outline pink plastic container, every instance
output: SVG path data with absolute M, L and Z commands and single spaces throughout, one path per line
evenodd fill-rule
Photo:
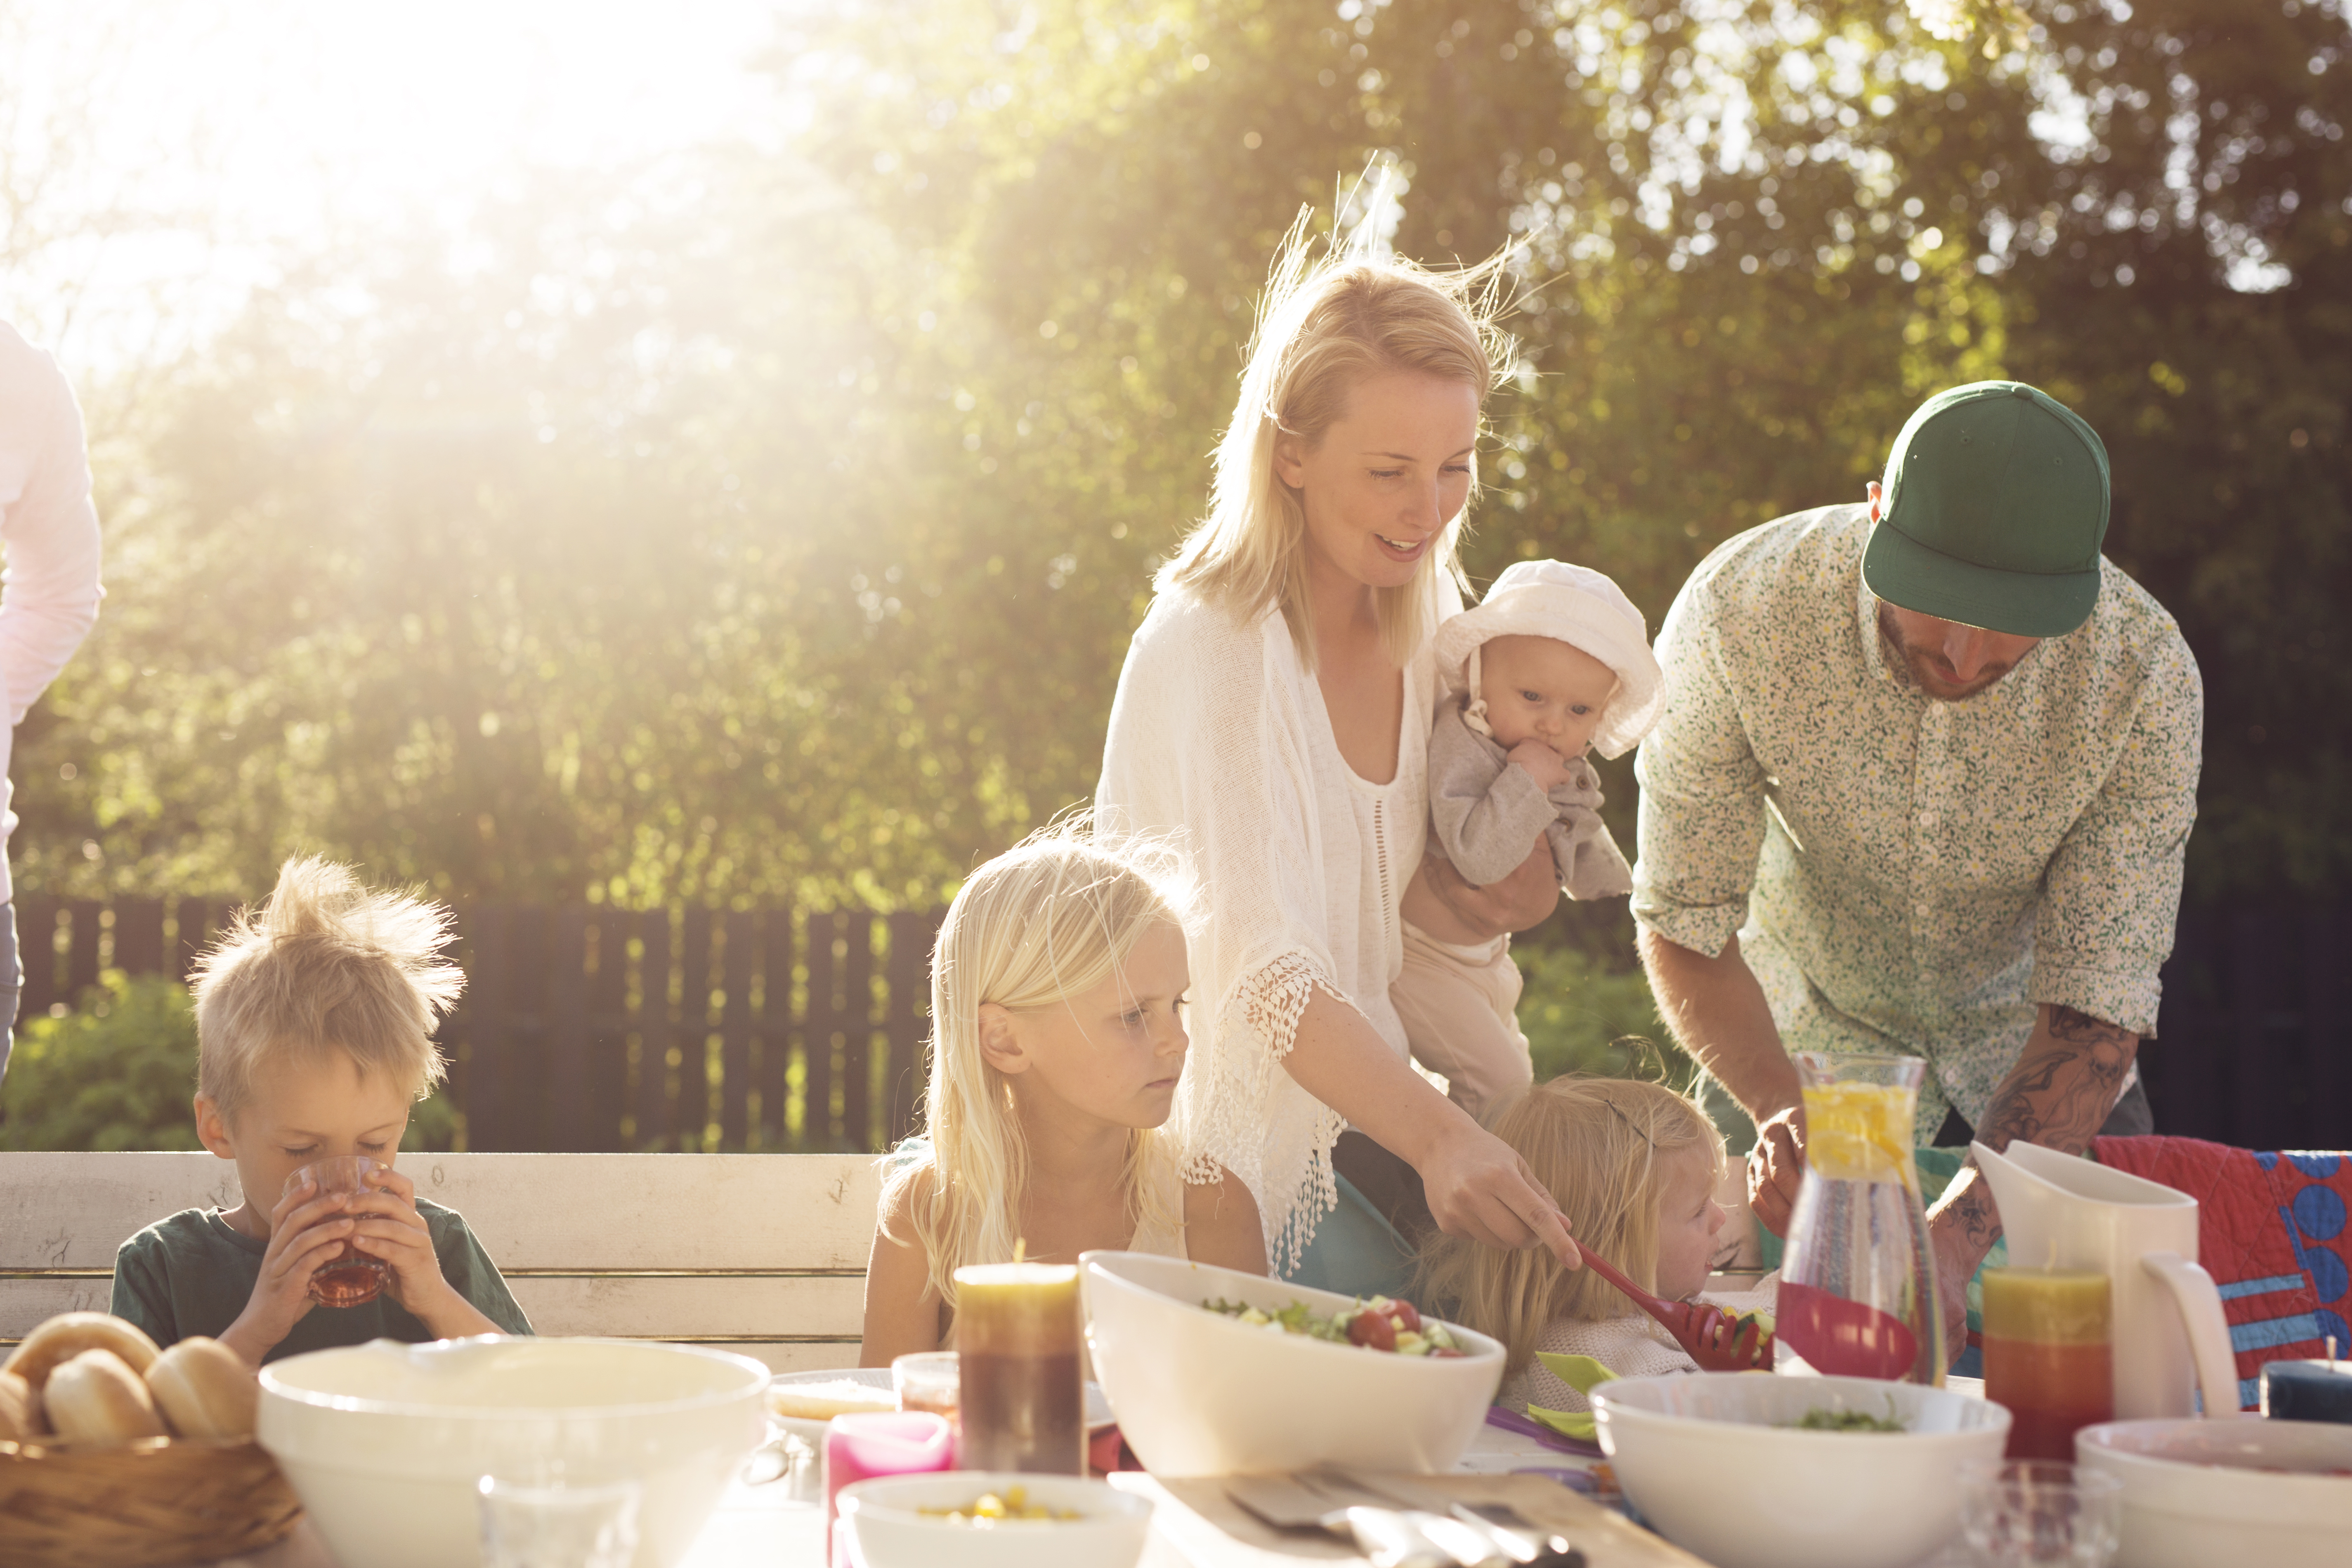
M 852 1568 L 845 1537 L 836 1534 L 838 1492 L 845 1486 L 871 1478 L 953 1470 L 956 1458 L 953 1428 L 944 1416 L 924 1411 L 839 1415 L 830 1422 L 823 1450 L 823 1484 L 825 1511 L 825 1558 L 834 1568 Z

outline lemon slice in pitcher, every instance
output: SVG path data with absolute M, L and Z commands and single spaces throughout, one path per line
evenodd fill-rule
M 1900 1181 L 1916 1188 L 1917 1177 L 1911 1147 L 1913 1091 L 1899 1087 L 1853 1083 L 1839 1083 L 1802 1089 L 1807 1121 L 1806 1160 L 1824 1179 L 1865 1182 Z

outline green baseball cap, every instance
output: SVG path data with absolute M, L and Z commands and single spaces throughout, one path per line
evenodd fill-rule
M 2110 511 L 2109 466 L 2102 441 L 2083 418 L 2034 387 L 2013 382 L 1988 380 L 1937 394 L 1912 415 L 1896 439 L 1885 468 L 1881 514 L 1863 558 L 1864 584 L 1883 600 L 1906 609 L 1992 631 L 2033 637 L 2063 637 L 2088 618 L 2099 592 L 2101 547 Z

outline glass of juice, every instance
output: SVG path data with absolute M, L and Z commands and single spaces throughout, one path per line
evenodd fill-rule
M 961 1465 L 971 1469 L 1084 1476 L 1086 1472 L 1084 1389 L 1080 1368 L 1081 1314 L 1075 1266 L 1014 1263 L 968 1267 L 957 1270 L 956 1336 L 960 1356 Z
M 2114 1418 L 2109 1278 L 2102 1272 L 2014 1268 L 1987 1270 L 1982 1279 L 1983 1358 L 1986 1398 L 2011 1409 L 2013 1418 L 2005 1456 L 2011 1460 L 2071 1461 L 2078 1429 Z
M 893 1360 L 891 1371 L 899 1410 L 935 1413 L 954 1421 L 959 1412 L 961 1367 L 959 1354 L 953 1351 L 905 1354 Z
M 360 1252 L 349 1239 L 344 1242 L 335 1256 L 314 1271 L 308 1289 L 311 1300 L 332 1309 L 355 1307 L 375 1300 L 383 1288 L 390 1268 L 386 1260 Z M 383 1166 L 365 1156 L 340 1156 L 315 1162 L 291 1174 L 284 1191 L 289 1194 L 306 1174 L 314 1179 L 320 1194 L 362 1194 L 373 1190 L 367 1178 Z

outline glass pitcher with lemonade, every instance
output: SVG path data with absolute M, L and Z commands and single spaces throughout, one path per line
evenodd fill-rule
M 1779 1343 L 1822 1373 L 1942 1384 L 1947 1363 L 1933 1266 L 1913 1149 L 1916 1100 L 1926 1064 L 1916 1057 L 1796 1053 L 1807 1123 L 1804 1171 L 1789 1232 L 1778 1302 Z

